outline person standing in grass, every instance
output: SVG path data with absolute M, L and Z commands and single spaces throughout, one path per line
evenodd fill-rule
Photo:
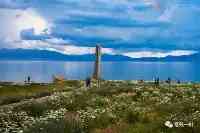
M 166 83 L 171 84 L 171 78 L 169 76 L 166 82 Z
M 159 77 L 157 77 L 154 79 L 154 83 L 157 87 L 159 85 L 160 81 Z
M 28 83 L 30 83 L 31 79 L 29 75 L 27 78 Z
M 91 85 L 91 78 L 89 77 L 87 78 L 86 79 L 85 84 L 86 82 L 86 87 L 89 87 L 90 89 Z

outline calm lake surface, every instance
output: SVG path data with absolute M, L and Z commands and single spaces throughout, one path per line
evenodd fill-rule
M 200 67 L 199 63 L 195 62 L 102 62 L 102 76 L 104 79 L 117 80 L 138 80 L 136 79 L 152 80 L 154 76 L 158 76 L 162 79 L 166 79 L 170 77 L 175 80 L 190 81 L 200 81 Z M 0 81 L 6 81 L 23 82 L 28 75 L 30 75 L 32 80 L 36 82 L 51 82 L 53 75 L 61 75 L 68 79 L 84 79 L 92 74 L 93 68 L 93 62 L 78 62 L 56 61 L 0 61 Z

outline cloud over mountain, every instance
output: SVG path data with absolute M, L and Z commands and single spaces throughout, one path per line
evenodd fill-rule
M 119 54 L 131 57 L 140 57 L 144 56 L 155 57 L 174 55 L 178 56 L 192 54 L 199 51 L 200 47 L 200 27 L 200 2 L 197 0 L 192 0 L 188 1 L 182 0 L 125 0 L 121 1 L 117 0 L 86 0 L 82 1 L 78 0 L 5 0 L 0 2 L 0 48 L 6 48 L 41 49 L 58 52 L 66 54 L 74 54 L 78 55 L 90 53 L 96 44 L 101 44 L 104 48 L 105 53 L 112 54 Z

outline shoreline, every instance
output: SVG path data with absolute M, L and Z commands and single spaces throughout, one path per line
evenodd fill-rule
M 43 85 L 53 84 L 54 83 L 53 81 L 49 82 L 37 82 L 31 81 L 33 82 L 28 83 L 17 81 L 0 81 L 0 85 L 28 85 L 32 84 Z M 148 83 L 155 83 L 155 81 L 153 80 L 103 80 L 101 81 L 116 82 L 128 82 L 137 84 Z M 200 84 L 200 81 L 180 81 L 180 83 L 177 83 L 177 80 L 172 80 L 170 84 L 195 84 Z M 68 80 L 63 80 L 66 81 L 78 81 L 83 82 L 86 80 L 80 79 L 81 80 L 77 79 L 70 79 Z M 165 82 L 168 80 L 160 80 L 160 84 L 168 84 L 170 83 Z

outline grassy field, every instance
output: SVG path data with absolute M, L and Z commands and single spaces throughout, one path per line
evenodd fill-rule
M 75 80 L 73 81 L 67 81 L 61 84 L 56 84 L 50 83 L 52 84 L 36 84 L 38 83 L 33 84 L 17 85 L 0 85 L 0 105 L 3 105 L 12 103 L 19 102 L 26 99 L 37 98 L 51 95 L 52 93 L 61 91 L 61 92 L 66 90 L 71 87 L 79 87 L 81 86 L 79 81 L 75 81 Z
M 83 81 L 67 81 L 60 84 L 53 84 L 43 85 L 35 84 L 22 86 L 18 85 L 10 86 L 6 85 L 6 86 L 1 85 L 0 90 L 0 132 L 5 133 L 9 132 L 26 133 L 95 133 L 199 133 L 200 129 L 200 84 L 175 84 L 171 85 L 167 84 L 160 84 L 159 86 L 149 83 L 138 84 L 131 81 L 102 81 L 100 88 L 95 87 L 86 88 Z

